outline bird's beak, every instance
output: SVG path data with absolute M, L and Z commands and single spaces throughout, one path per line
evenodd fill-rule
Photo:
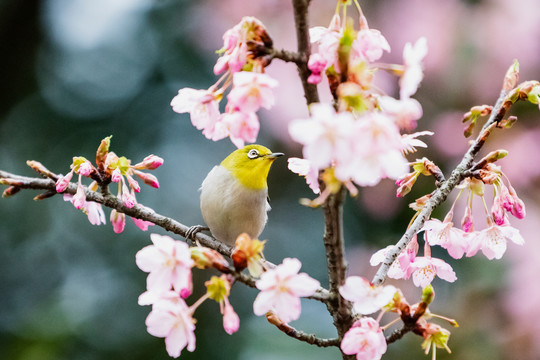
M 264 156 L 266 157 L 273 160 L 276 159 L 276 158 L 284 155 L 284 153 L 271 153 L 271 154 Z

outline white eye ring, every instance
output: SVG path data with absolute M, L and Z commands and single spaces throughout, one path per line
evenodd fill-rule
M 251 149 L 248 153 L 247 155 L 249 157 L 247 158 L 254 159 L 256 158 L 259 157 L 259 152 L 255 149 Z

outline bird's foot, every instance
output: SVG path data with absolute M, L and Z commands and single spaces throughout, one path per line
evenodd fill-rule
M 187 240 L 191 240 L 195 242 L 196 242 L 196 234 L 202 231 L 209 231 L 209 228 L 205 226 L 199 225 L 194 225 L 196 226 L 191 226 L 187 231 L 185 235 L 185 237 Z

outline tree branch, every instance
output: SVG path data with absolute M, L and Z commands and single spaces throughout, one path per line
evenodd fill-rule
M 137 204 L 131 208 L 125 206 L 122 201 L 107 191 L 107 195 L 92 191 L 89 191 L 85 186 L 86 199 L 100 204 L 123 213 L 129 216 L 150 222 L 166 230 L 185 238 L 189 227 L 173 219 L 154 212 L 143 206 Z M 24 189 L 43 190 L 46 192 L 39 195 L 34 199 L 39 200 L 56 195 L 56 185 L 54 179 L 58 179 L 58 175 L 54 174 L 43 167 L 39 170 L 46 172 L 49 178 L 35 178 L 17 175 L 1 170 L 0 171 L 0 183 L 18 189 Z M 233 249 L 210 236 L 199 232 L 194 237 L 194 239 L 186 239 L 191 243 L 195 242 L 209 248 L 217 251 L 223 255 L 230 257 Z M 250 287 L 255 288 L 256 279 L 249 275 L 235 270 L 232 266 L 219 269 L 222 272 L 231 274 L 239 281 Z M 329 291 L 321 287 L 316 293 L 308 298 L 322 302 L 326 304 L 333 298 Z M 74 195 L 77 190 L 77 185 L 72 182 L 64 192 Z M 274 263 L 266 262 L 271 267 L 275 267 Z M 42 195 L 47 193 L 47 197 Z
M 339 347 L 340 343 L 340 339 L 336 338 L 330 339 L 320 338 L 313 334 L 309 334 L 298 330 L 294 328 L 288 324 L 283 322 L 272 312 L 268 312 L 266 316 L 268 321 L 275 326 L 281 331 L 287 335 L 298 340 L 314 345 L 321 347 L 326 347 L 335 346 Z
M 297 64 L 299 75 L 301 79 L 304 91 L 305 98 L 308 105 L 312 103 L 319 102 L 319 98 L 317 86 L 307 82 L 310 72 L 307 66 L 307 62 L 311 53 L 308 20 L 308 14 L 309 0 L 292 0 L 293 6 L 297 40 L 297 47 L 298 53 L 302 61 Z
M 385 281 L 389 268 L 396 258 L 405 248 L 415 234 L 421 230 L 426 220 L 428 220 L 433 210 L 443 202 L 454 188 L 464 179 L 467 172 L 473 165 L 474 159 L 484 144 L 488 137 L 493 126 L 503 118 L 509 106 L 504 103 L 509 91 L 502 90 L 488 120 L 484 125 L 477 138 L 472 144 L 458 165 L 452 172 L 449 178 L 436 189 L 432 196 L 427 202 L 415 220 L 398 242 L 388 253 L 373 279 L 372 284 L 379 285 Z

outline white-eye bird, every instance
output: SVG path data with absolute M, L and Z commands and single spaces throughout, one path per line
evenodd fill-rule
M 257 238 L 263 230 L 267 221 L 267 211 L 269 211 L 267 177 L 273 161 L 284 153 L 273 153 L 266 147 L 259 145 L 249 145 L 233 152 L 222 161 L 220 165 L 216 166 L 208 173 L 201 186 L 200 206 L 203 218 L 214 237 L 220 241 L 230 246 L 234 246 L 237 236 L 245 232 L 253 238 Z

